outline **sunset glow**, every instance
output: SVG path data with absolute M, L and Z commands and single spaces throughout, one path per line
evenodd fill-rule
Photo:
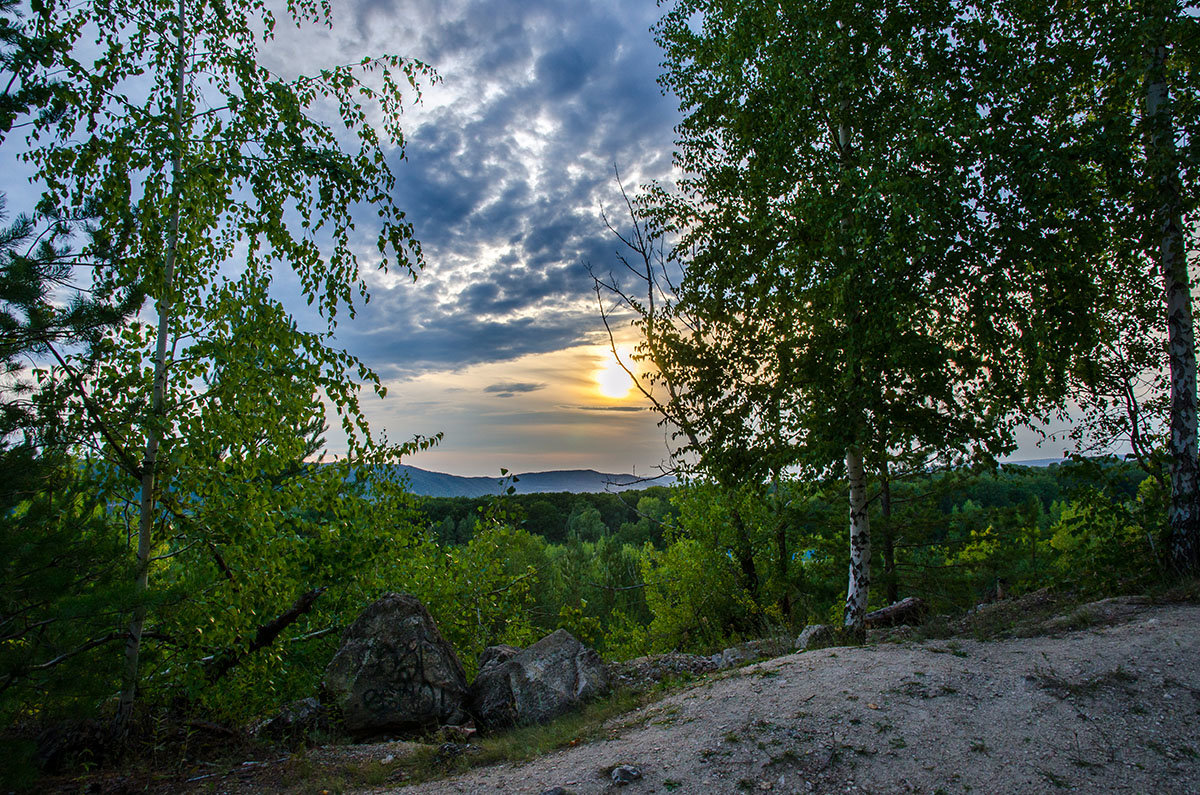
M 624 399 L 632 391 L 634 384 L 628 373 L 612 358 L 610 352 L 608 360 L 596 371 L 595 376 L 598 391 L 602 396 L 613 399 Z M 622 359 L 628 367 L 628 360 L 626 355 L 622 352 Z

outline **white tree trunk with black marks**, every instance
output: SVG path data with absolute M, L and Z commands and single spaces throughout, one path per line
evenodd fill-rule
M 846 450 L 845 458 L 849 487 L 850 515 L 850 555 L 849 574 L 844 623 L 847 628 L 857 632 L 863 629 L 867 608 L 870 580 L 870 533 L 867 503 L 867 482 L 861 451 L 858 447 L 852 446 Z
M 185 0 L 179 0 L 177 10 L 176 73 L 175 102 L 172 134 L 175 146 L 172 162 L 172 190 L 168 232 L 164 257 L 161 293 L 155 305 L 158 316 L 151 405 L 141 472 L 137 558 L 135 593 L 138 599 L 127 635 L 122 690 L 118 701 L 117 724 L 122 730 L 127 728 L 138 692 L 141 643 L 147 611 L 144 599 L 149 586 L 149 571 L 156 512 L 157 473 L 159 466 L 159 448 L 164 435 L 166 386 L 168 363 L 167 351 L 173 308 L 176 262 L 178 253 L 184 141 L 183 120 L 187 59 Z
M 1171 473 L 1171 498 L 1168 517 L 1171 534 L 1171 562 L 1180 571 L 1194 570 L 1200 558 L 1200 467 L 1198 461 L 1196 358 L 1190 287 L 1181 217 L 1180 176 L 1175 147 L 1175 133 L 1167 81 L 1167 47 L 1162 44 L 1151 48 L 1146 81 L 1145 118 L 1148 177 L 1152 180 L 1154 189 L 1153 224 L 1159 239 L 1159 263 L 1166 301 L 1171 399 L 1168 448 Z

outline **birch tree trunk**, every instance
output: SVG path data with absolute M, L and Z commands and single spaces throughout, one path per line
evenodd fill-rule
M 156 496 L 159 447 L 163 438 L 166 415 L 164 403 L 168 365 L 167 352 L 171 322 L 177 251 L 178 253 L 183 150 L 184 146 L 183 117 L 187 59 L 187 47 L 185 39 L 185 0 L 179 0 L 177 10 L 176 74 L 175 101 L 172 136 L 175 146 L 172 158 L 172 187 L 161 293 L 156 303 L 157 323 L 152 394 L 141 475 L 135 597 L 137 601 L 126 640 L 123 685 L 118 704 L 117 725 L 119 730 L 126 731 L 138 692 L 141 642 L 147 612 L 145 598 L 149 585 L 149 570 L 156 513 Z
M 1195 570 L 1200 559 L 1200 484 L 1198 480 L 1197 395 L 1195 340 L 1191 307 L 1191 294 L 1182 229 L 1180 183 L 1166 66 L 1168 47 L 1158 42 L 1149 52 L 1145 104 L 1146 148 L 1148 176 L 1153 185 L 1152 219 L 1159 242 L 1159 263 L 1166 299 L 1171 400 L 1169 428 L 1169 449 L 1171 476 L 1171 498 L 1169 513 L 1171 563 L 1182 572 Z
M 849 515 L 850 558 L 847 595 L 844 613 L 844 626 L 856 634 L 863 633 L 869 595 L 870 575 L 870 532 L 866 493 L 867 484 L 861 449 L 856 440 L 846 448 L 845 459 L 849 489 L 850 510 Z M 840 104 L 841 118 L 838 128 L 838 146 L 843 171 L 849 168 L 850 130 L 847 117 L 849 113 L 849 100 L 844 98 Z M 853 380 L 857 385 L 860 375 L 857 361 L 848 361 L 846 367 L 854 374 Z M 849 234 L 849 223 L 844 215 L 839 225 L 844 240 Z M 841 248 L 843 256 L 849 255 L 844 241 Z M 861 428 L 861 423 L 855 426 Z
M 856 445 L 846 449 L 845 457 L 849 487 L 850 512 L 849 516 L 850 534 L 850 557 L 848 587 L 845 609 L 845 627 L 857 633 L 863 632 L 868 600 L 870 577 L 870 533 L 867 503 L 867 482 L 861 451 Z

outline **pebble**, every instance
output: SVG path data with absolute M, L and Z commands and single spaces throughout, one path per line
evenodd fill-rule
M 615 784 L 622 785 L 631 783 L 642 778 L 642 773 L 638 768 L 628 765 L 621 765 L 614 768 L 611 773 L 611 778 Z

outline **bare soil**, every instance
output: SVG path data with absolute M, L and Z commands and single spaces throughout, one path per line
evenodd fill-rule
M 407 793 L 541 793 L 559 786 L 570 793 L 716 793 L 729 792 L 1012 793 L 1065 792 L 1200 793 L 1200 605 L 1151 605 L 1138 598 L 1118 598 L 1096 603 L 1038 624 L 1043 635 L 983 641 L 966 639 L 908 640 L 791 654 L 711 677 L 610 723 L 608 738 L 517 763 L 480 768 L 446 779 L 409 787 L 366 791 Z M 609 775 L 616 765 L 633 765 L 643 774 L 641 780 L 618 787 Z M 1016 618 L 1033 604 L 1006 606 Z

